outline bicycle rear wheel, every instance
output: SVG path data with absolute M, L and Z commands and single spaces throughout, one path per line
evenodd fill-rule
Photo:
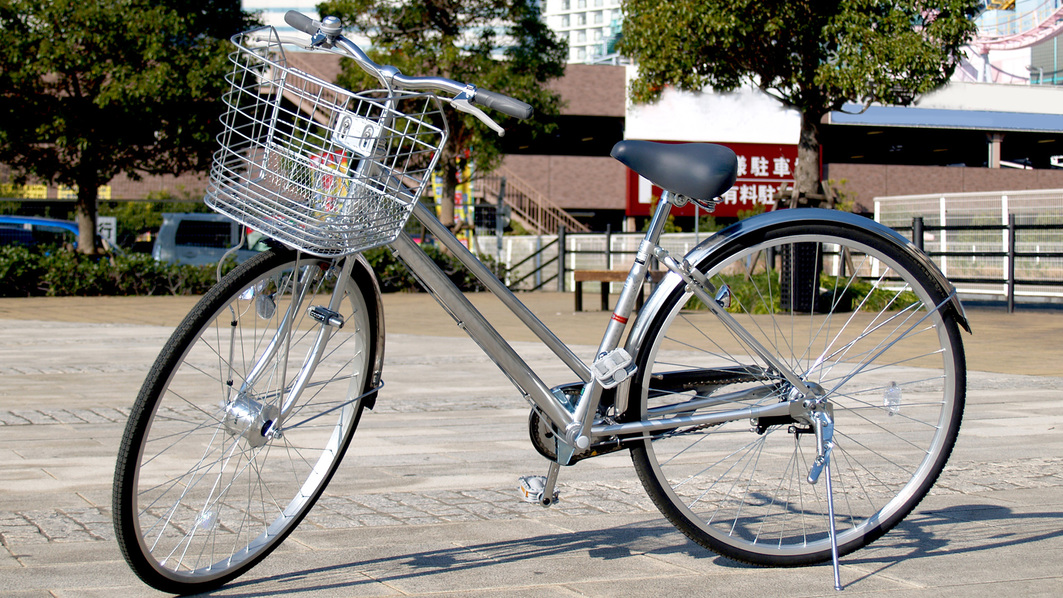
M 150 372 L 133 407 L 121 445 L 115 477 L 113 504 L 116 533 L 126 561 L 143 581 L 160 590 L 177 593 L 201 592 L 216 587 L 246 571 L 279 545 L 309 511 L 336 470 L 354 432 L 368 396 L 376 340 L 375 304 L 353 278 L 347 284 L 340 314 L 345 321 L 341 329 L 334 327 L 312 378 L 278 434 L 267 434 L 287 392 L 303 368 L 322 325 L 307 315 L 309 306 L 328 306 L 342 260 L 312 258 L 286 250 L 270 250 L 239 266 L 203 297 L 174 333 Z M 277 334 L 285 317 L 291 319 L 290 335 Z
M 957 325 L 941 290 L 919 262 L 898 247 L 856 226 L 803 222 L 750 231 L 698 265 L 715 286 L 732 290 L 731 314 L 756 341 L 802 378 L 831 408 L 834 421 L 831 474 L 839 550 L 843 555 L 870 543 L 902 520 L 926 494 L 946 463 L 959 429 L 965 394 L 965 362 Z M 645 488 L 662 513 L 695 542 L 736 560 L 759 565 L 798 566 L 831 560 L 826 484 L 806 482 L 817 453 L 816 435 L 810 423 L 789 416 L 751 421 L 747 418 L 716 425 L 691 425 L 635 441 L 631 456 Z M 655 314 L 638 357 L 628 421 L 727 411 L 794 400 L 793 386 L 769 366 L 745 340 L 734 334 L 679 284 Z

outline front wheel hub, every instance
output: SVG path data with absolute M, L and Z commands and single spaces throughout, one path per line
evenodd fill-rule
M 231 436 L 242 436 L 253 449 L 265 445 L 275 433 L 267 434 L 280 413 L 279 407 L 272 404 L 264 404 L 246 395 L 240 395 L 232 401 L 222 406 L 223 412 L 223 424 Z

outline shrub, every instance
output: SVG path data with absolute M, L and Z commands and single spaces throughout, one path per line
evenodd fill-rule
M 132 253 L 119 255 L 87 256 L 57 247 L 28 248 L 19 246 L 0 247 L 0 296 L 83 296 L 116 295 L 185 295 L 205 293 L 216 281 L 216 265 L 197 266 L 156 263 L 149 255 Z M 223 266 L 223 274 L 235 266 L 231 262 Z
M 902 310 L 918 302 L 917 296 L 908 290 L 900 293 L 874 287 L 872 283 L 862 279 L 851 280 L 847 278 L 839 280 L 827 274 L 821 274 L 817 311 L 850 311 L 858 307 L 863 311 L 879 311 L 885 309 L 892 311 Z M 779 304 L 780 292 L 779 275 L 775 270 L 755 273 L 751 279 L 742 274 L 717 276 L 713 281 L 726 283 L 731 289 L 732 303 L 728 311 L 734 313 L 768 313 L 768 307 L 764 299 L 772 296 L 771 312 L 776 313 L 783 311 Z M 683 308 L 690 310 L 708 309 L 698 297 L 692 296 Z
M 372 249 L 364 254 L 377 275 L 383 292 L 419 292 L 424 290 L 405 265 L 396 258 L 388 247 Z M 432 244 L 422 244 L 421 247 L 457 287 L 463 291 L 482 291 L 486 288 L 453 256 Z M 490 257 L 480 254 L 479 257 L 491 271 L 497 275 L 501 274 L 501 267 Z
M 161 263 L 146 254 L 130 253 L 115 255 L 87 256 L 55 246 L 30 248 L 14 245 L 0 247 L 0 297 L 35 296 L 164 295 L 180 295 L 203 294 L 216 282 L 216 265 L 197 266 Z M 375 271 L 384 292 L 416 292 L 422 289 L 408 269 L 385 247 L 366 252 L 367 258 Z M 424 249 L 450 279 L 463 291 L 481 291 L 484 287 L 454 257 L 431 245 L 424 245 Z M 481 256 L 492 271 L 499 272 L 494 260 Z M 222 268 L 223 275 L 236 266 L 234 261 L 228 261 Z

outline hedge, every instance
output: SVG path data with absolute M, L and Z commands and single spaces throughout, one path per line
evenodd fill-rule
M 9 245 L 0 248 L 0 296 L 8 297 L 27 296 L 166 295 L 188 295 L 205 293 L 216 281 L 217 265 L 201 266 L 162 264 L 155 261 L 149 254 L 133 253 L 116 255 L 86 256 L 69 250 L 53 247 L 37 248 Z M 230 263 L 223 266 L 223 274 L 235 266 Z
M 16 245 L 0 246 L 0 297 L 54 296 L 149 295 L 185 295 L 204 294 L 216 281 L 217 265 L 197 266 L 160 263 L 147 254 L 137 253 L 97 256 L 85 256 L 69 250 L 55 247 L 31 248 Z M 388 292 L 422 290 L 412 275 L 386 247 L 368 252 L 366 256 L 379 277 L 382 290 Z M 460 289 L 467 291 L 484 290 L 477 280 L 453 257 L 428 244 L 424 249 Z M 223 264 L 223 274 L 235 267 L 234 262 Z M 494 267 L 493 262 L 487 258 L 488 267 Z

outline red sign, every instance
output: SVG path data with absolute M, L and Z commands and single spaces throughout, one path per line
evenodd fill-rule
M 730 190 L 720 197 L 713 215 L 720 217 L 736 217 L 739 211 L 754 210 L 761 206 L 768 211 L 775 209 L 774 195 L 783 187 L 793 184 L 797 157 L 797 145 L 741 143 L 719 143 L 731 149 L 737 154 L 738 164 L 737 180 Z M 659 200 L 662 192 L 661 188 L 640 177 L 628 169 L 627 192 L 627 216 L 649 216 L 651 204 Z M 678 216 L 694 216 L 694 203 L 689 203 L 681 208 L 673 208 L 671 213 Z M 699 215 L 705 215 L 705 211 L 701 210 Z

